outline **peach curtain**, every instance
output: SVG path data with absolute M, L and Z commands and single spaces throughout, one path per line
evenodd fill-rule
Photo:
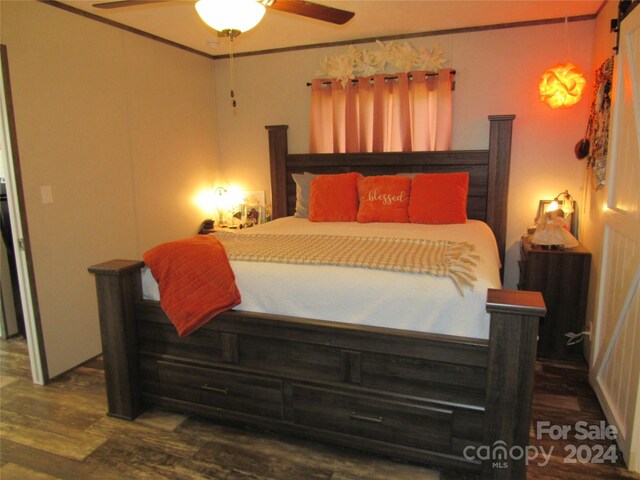
M 360 77 L 354 82 L 348 82 L 344 87 L 337 79 L 315 79 L 312 83 L 310 152 L 315 153 L 324 153 L 449 150 L 451 146 L 452 101 L 451 88 L 451 69 L 444 69 L 433 75 L 426 76 L 424 71 L 396 74 L 392 80 L 387 74 L 379 74 L 369 77 Z

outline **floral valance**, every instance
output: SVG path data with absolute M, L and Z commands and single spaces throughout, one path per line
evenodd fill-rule
M 330 55 L 320 61 L 320 70 L 317 75 L 323 77 L 338 79 L 343 86 L 349 81 L 359 77 L 367 77 L 379 73 L 386 73 L 390 74 L 424 70 L 435 72 L 443 68 L 448 62 L 442 49 L 437 45 L 430 49 L 422 47 L 417 49 L 407 42 L 386 42 L 376 41 L 377 48 L 371 49 L 361 49 L 351 45 L 347 47 L 346 52 L 342 54 Z

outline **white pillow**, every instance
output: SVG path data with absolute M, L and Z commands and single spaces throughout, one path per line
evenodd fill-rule
M 296 207 L 294 216 L 300 218 L 308 218 L 309 214 L 309 208 L 310 186 L 311 181 L 316 178 L 316 174 L 307 172 L 300 174 L 292 174 L 292 178 L 296 184 Z

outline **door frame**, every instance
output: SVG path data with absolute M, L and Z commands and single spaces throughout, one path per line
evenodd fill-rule
M 0 137 L 1 141 L 0 146 L 5 146 L 0 153 L 5 167 L 8 203 L 9 207 L 20 289 L 20 296 L 23 310 L 28 348 L 33 382 L 42 385 L 48 383 L 49 379 L 35 280 L 30 244 L 22 181 L 17 137 L 11 89 L 7 48 L 5 44 L 0 44 L 0 66 L 2 73 L 2 87 L 0 91 L 1 106 L 0 111 L 1 120 Z

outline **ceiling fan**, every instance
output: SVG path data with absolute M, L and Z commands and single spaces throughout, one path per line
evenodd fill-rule
M 354 16 L 353 12 L 343 10 L 303 0 L 197 0 L 196 9 L 204 22 L 225 36 L 234 37 L 258 24 L 265 12 L 265 7 L 340 25 L 345 24 Z M 153 3 L 162 3 L 170 0 L 116 0 L 116 1 L 96 3 L 92 7 L 103 9 L 115 9 L 136 6 Z

